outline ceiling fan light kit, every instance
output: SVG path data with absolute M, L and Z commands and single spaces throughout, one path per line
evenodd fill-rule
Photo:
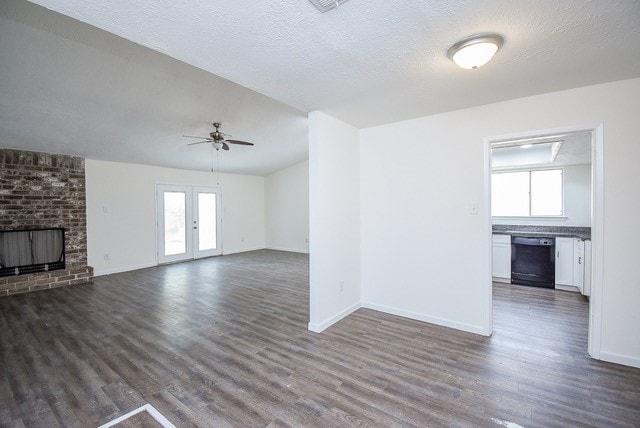
M 230 134 L 226 134 L 220 131 L 221 126 L 222 126 L 220 122 L 214 122 L 213 125 L 215 130 L 209 133 L 209 137 L 194 136 L 188 135 L 183 135 L 183 137 L 188 138 L 200 139 L 201 141 L 196 142 L 187 144 L 188 146 L 201 144 L 205 143 L 209 143 L 218 151 L 221 149 L 228 151 L 229 149 L 229 144 L 244 145 L 249 146 L 253 146 L 254 144 L 249 142 L 237 140 L 231 140 L 226 138 L 231 136 Z
M 498 34 L 492 33 L 480 33 L 464 38 L 450 47 L 447 53 L 449 58 L 455 62 L 460 67 L 466 69 L 475 69 L 484 65 L 492 59 L 496 52 L 500 49 L 504 42 L 503 37 Z

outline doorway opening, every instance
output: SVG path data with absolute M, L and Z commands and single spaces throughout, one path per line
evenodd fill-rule
M 156 200 L 157 224 L 157 251 L 159 264 L 175 262 L 214 256 L 222 254 L 222 189 L 215 187 L 201 187 L 170 185 L 157 185 Z
M 485 138 L 485 180 L 486 226 L 491 248 L 490 266 L 485 296 L 485 330 L 489 335 L 493 330 L 494 280 L 497 287 L 499 299 L 504 299 L 505 289 L 520 293 L 528 288 L 526 295 L 533 295 L 536 289 L 553 288 L 539 293 L 555 293 L 559 290 L 574 292 L 583 299 L 588 299 L 588 353 L 594 358 L 600 358 L 600 334 L 602 253 L 603 197 L 602 167 L 603 139 L 602 125 L 591 127 L 558 129 Z M 544 266 L 538 266 L 541 260 L 523 260 L 531 252 L 545 254 Z M 505 287 L 499 283 L 514 284 Z

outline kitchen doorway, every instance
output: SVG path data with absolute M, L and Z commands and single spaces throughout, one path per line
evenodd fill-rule
M 555 278 L 556 288 L 589 295 L 588 352 L 594 358 L 599 358 L 601 313 L 603 205 L 603 126 L 599 125 L 594 127 L 564 128 L 497 136 L 485 138 L 485 212 L 487 239 L 492 255 L 484 295 L 485 330 L 489 335 L 493 330 L 493 282 L 495 274 L 500 282 L 512 283 L 511 272 L 511 239 L 520 232 L 529 238 L 554 236 L 553 262 L 565 262 L 560 272 L 561 278 Z M 573 192 L 585 191 L 584 181 L 589 180 L 588 202 L 580 202 Z M 577 261 L 568 277 L 567 263 L 569 259 Z M 571 233 L 575 233 L 575 240 L 570 241 Z M 585 230 L 591 232 L 584 237 Z M 557 253 L 562 249 L 562 256 Z

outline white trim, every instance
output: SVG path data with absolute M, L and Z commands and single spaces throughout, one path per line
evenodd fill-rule
M 94 272 L 94 277 L 107 275 L 125 272 L 142 269 L 158 266 L 158 263 L 146 263 L 144 264 L 137 265 L 122 267 L 112 268 L 108 269 L 96 270 Z
M 362 302 L 360 307 L 375 310 L 381 312 L 416 320 L 464 331 L 481 335 L 488 336 L 492 333 L 486 334 L 486 329 L 482 326 L 468 324 L 437 317 L 434 317 L 411 311 L 373 303 L 369 302 Z
M 221 187 L 196 186 L 192 186 L 192 202 L 193 206 L 191 219 L 193 222 L 198 221 L 197 227 L 200 228 L 199 207 L 199 194 L 215 194 L 215 202 L 216 216 L 215 220 L 216 234 L 216 244 L 215 248 L 207 250 L 199 250 L 199 232 L 193 232 L 193 237 L 192 241 L 193 245 L 193 258 L 197 259 L 214 256 L 222 255 L 223 251 L 222 245 L 223 241 L 223 227 L 222 222 L 223 212 L 223 196 Z
M 547 221 L 565 221 L 569 218 L 565 216 L 492 216 L 493 220 L 505 221 L 510 220 L 516 220 L 520 221 L 524 220 Z
M 148 403 L 142 406 L 105 424 L 102 425 L 98 428 L 108 428 L 114 426 L 135 415 L 139 413 L 146 412 L 164 428 L 176 428 L 174 424 L 173 424 L 156 409 Z
M 493 285 L 492 277 L 493 271 L 493 259 L 492 255 L 493 249 L 493 236 L 491 210 L 491 163 L 492 157 L 491 146 L 491 142 L 485 139 L 484 156 L 484 162 L 483 189 L 484 199 L 482 202 L 482 219 L 483 223 L 488 225 L 483 232 L 485 242 L 484 245 L 487 250 L 482 254 L 483 260 L 482 264 L 483 268 L 481 280 L 483 309 L 482 314 L 482 331 L 479 333 L 485 336 L 491 336 L 493 327 L 492 289 Z
M 599 124 L 594 130 L 592 140 L 592 226 L 591 230 L 592 250 L 592 262 L 589 323 L 588 344 L 589 354 L 596 359 L 601 359 L 602 315 L 602 310 L 604 279 L 603 271 L 604 261 L 604 162 L 604 124 Z
M 309 250 L 307 249 L 299 249 L 286 247 L 272 246 L 266 246 L 266 249 L 280 251 L 309 254 Z
M 156 230 L 155 236 L 156 244 L 156 260 L 158 265 L 199 259 L 223 254 L 223 234 L 224 208 L 223 187 L 218 185 L 216 186 L 199 186 L 187 184 L 177 184 L 155 183 L 156 220 L 155 224 Z M 186 252 L 181 254 L 166 256 L 161 253 L 164 240 L 164 219 L 162 214 L 164 201 L 159 196 L 163 191 L 182 192 L 185 194 L 185 217 L 187 230 L 185 235 L 186 243 Z M 198 233 L 192 228 L 194 220 L 199 220 L 197 206 L 198 200 L 197 195 L 200 193 L 216 193 L 216 249 L 201 251 L 197 250 L 198 246 Z
M 632 356 L 603 351 L 600 351 L 600 360 L 620 364 L 633 367 L 640 368 L 640 358 Z
M 253 251 L 261 250 L 266 248 L 263 246 L 256 246 L 254 247 L 240 248 L 229 250 L 225 250 L 223 254 L 221 255 L 228 255 Z
M 319 321 L 320 317 L 320 282 L 321 278 L 319 254 L 320 250 L 318 242 L 320 241 L 321 234 L 318 214 L 320 206 L 318 193 L 321 186 L 319 178 L 318 153 L 319 138 L 318 121 L 319 112 L 310 112 L 308 115 L 308 134 L 309 168 L 308 175 L 309 183 L 309 317 L 310 321 L 308 326 L 309 330 L 318 332 L 321 324 Z
M 309 322 L 308 327 L 309 330 L 316 333 L 320 333 L 332 325 L 336 323 L 357 310 L 361 307 L 361 303 L 357 303 L 352 305 L 339 313 L 324 321 L 320 323 L 313 323 Z
M 192 187 L 187 185 L 163 184 L 156 184 L 155 190 L 156 194 L 156 234 L 157 238 L 156 241 L 158 245 L 156 249 L 157 259 L 158 264 L 163 264 L 193 259 L 193 239 L 194 233 L 191 227 L 192 211 L 193 207 L 192 202 Z M 164 255 L 165 242 L 164 229 L 164 197 L 160 197 L 160 194 L 164 196 L 165 192 L 178 193 L 184 194 L 185 214 L 185 252 L 173 255 Z
M 555 285 L 555 289 L 557 290 L 571 292 L 580 293 L 580 289 L 576 286 L 567 285 L 559 284 L 556 283 Z
M 148 263 L 123 267 L 111 268 L 112 269 L 94 270 L 94 277 L 107 275 L 126 272 L 142 269 L 153 267 L 160 266 L 177 263 L 189 262 L 211 257 L 219 257 L 217 256 L 208 256 L 203 258 L 195 259 L 191 259 L 181 260 L 173 262 L 159 263 Z M 265 247 L 257 246 L 259 247 L 253 247 L 246 249 L 240 249 L 226 252 L 222 255 L 228 255 L 260 250 L 265 249 Z
M 490 153 L 491 143 L 540 136 L 592 131 L 592 222 L 591 227 L 592 249 L 592 289 L 590 299 L 589 329 L 588 334 L 588 351 L 592 358 L 601 360 L 602 310 L 603 266 L 604 216 L 604 125 L 601 123 L 596 125 L 556 128 L 539 131 L 521 132 L 497 136 L 484 137 L 485 150 L 484 171 L 485 188 L 484 201 L 490 211 L 491 199 L 490 190 L 491 160 Z M 491 244 L 491 234 L 492 225 L 491 216 L 485 222 L 485 239 Z M 491 315 L 492 309 L 491 302 L 484 300 L 483 305 L 483 320 Z M 491 284 L 485 284 L 485 289 L 489 289 L 492 295 Z M 492 263 L 490 261 L 484 264 L 490 268 Z

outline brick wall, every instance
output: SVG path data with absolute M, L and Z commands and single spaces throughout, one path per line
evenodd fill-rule
M 93 275 L 93 269 L 87 265 L 86 216 L 86 202 L 84 161 L 81 157 L 6 149 L 0 149 L 0 230 L 33 229 L 38 228 L 65 227 L 65 239 L 66 269 L 62 270 L 0 278 L 0 295 L 12 294 L 62 286 L 90 282 Z

